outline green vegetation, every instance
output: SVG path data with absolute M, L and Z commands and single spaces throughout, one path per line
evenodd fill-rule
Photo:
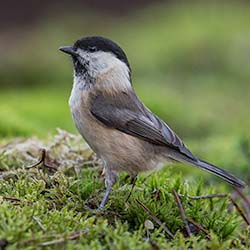
M 18 41 L 19 46 L 1 51 L 0 66 L 0 169 L 1 173 L 0 192 L 0 239 L 7 239 L 9 243 L 7 249 L 172 249 L 250 249 L 250 228 L 245 226 L 242 218 L 227 198 L 217 198 L 210 200 L 191 200 L 188 196 L 219 193 L 236 194 L 229 186 L 219 179 L 192 167 L 181 165 L 174 165 L 153 174 L 141 174 L 130 199 L 126 200 L 131 188 L 128 178 L 123 173 L 112 193 L 106 209 L 101 213 L 96 214 L 88 210 L 85 206 L 96 207 L 101 200 L 104 188 L 99 163 L 79 137 L 63 132 L 56 133 L 57 127 L 76 133 L 68 107 L 68 100 L 72 84 L 72 69 L 69 59 L 56 49 L 61 45 L 70 44 L 79 37 L 91 34 L 99 34 L 116 40 L 126 51 L 132 67 L 133 84 L 137 93 L 149 108 L 165 120 L 185 141 L 194 153 L 230 171 L 250 183 L 250 136 L 249 132 L 250 122 L 249 110 L 250 104 L 250 63 L 249 59 L 250 43 L 250 6 L 228 2 L 227 4 L 158 5 L 141 11 L 134 16 L 117 20 L 109 18 L 80 13 L 78 17 L 68 13 L 51 17 L 35 26 Z M 206 235 L 192 225 L 193 234 L 191 238 L 186 237 L 184 225 L 172 192 L 173 188 L 185 197 L 181 199 L 187 217 L 191 218 L 208 230 L 213 240 L 208 241 Z M 158 225 L 142 208 L 135 200 L 143 202 L 174 235 L 174 240 L 170 240 L 163 227 Z M 36 162 L 41 156 L 40 148 L 47 148 L 46 162 L 51 166 L 58 167 L 57 172 L 40 165 L 30 169 L 25 168 Z M 249 198 L 249 186 L 243 193 Z M 243 208 L 241 199 L 237 196 L 236 201 Z
M 175 166 L 150 175 L 146 174 L 141 175 L 129 200 L 125 201 L 131 189 L 127 176 L 122 174 L 112 193 L 105 211 L 94 213 L 86 207 L 96 208 L 101 199 L 104 188 L 99 163 L 89 148 L 80 143 L 81 138 L 74 136 L 63 131 L 59 131 L 55 138 L 50 138 L 46 144 L 32 137 L 26 140 L 11 140 L 8 145 L 1 148 L 0 155 L 1 161 L 0 168 L 4 171 L 2 175 L 0 206 L 0 237 L 9 241 L 9 249 L 62 249 L 62 245 L 67 249 L 152 249 L 157 248 L 172 249 L 208 249 L 236 247 L 241 250 L 250 247 L 249 236 L 249 230 L 242 223 L 242 219 L 232 206 L 227 198 L 221 198 L 194 200 L 188 197 L 204 194 L 212 194 L 220 192 L 228 192 L 228 186 L 222 185 L 206 185 L 201 181 L 196 180 L 194 175 L 183 178 L 178 172 Z M 190 224 L 193 234 L 192 238 L 185 238 L 185 228 L 172 192 L 173 188 L 181 195 L 185 195 L 181 199 L 187 217 L 191 218 L 210 232 L 211 242 L 206 239 L 207 235 Z M 137 200 L 143 203 L 174 234 L 174 240 L 170 240 L 169 235 L 142 209 Z M 30 167 L 39 160 L 41 154 L 40 147 L 47 147 L 47 153 L 45 163 Z

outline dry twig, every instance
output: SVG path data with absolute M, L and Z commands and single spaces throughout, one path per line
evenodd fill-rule
M 62 243 L 68 240 L 72 240 L 76 239 L 85 234 L 88 233 L 88 229 L 86 232 L 86 230 L 82 230 L 84 231 L 70 233 L 72 234 L 66 238 L 61 238 L 45 242 L 39 243 L 38 246 L 46 246 Z
M 57 168 L 49 165 L 45 162 L 46 156 L 46 149 L 42 149 L 42 153 L 41 158 L 38 162 L 32 165 L 27 167 L 28 168 L 33 168 L 41 164 L 45 167 L 54 171 L 57 171 Z
M 152 211 L 148 210 L 150 209 L 146 207 L 140 200 L 136 199 L 136 201 L 141 207 L 151 218 L 153 220 L 160 226 L 162 227 L 165 232 L 169 235 L 171 239 L 174 239 L 174 236 L 166 226 L 154 215 Z
M 131 182 L 132 186 L 130 190 L 129 194 L 126 199 L 125 201 L 126 203 L 129 199 L 134 189 L 137 179 L 137 175 L 133 177 L 132 176 Z
M 187 195 L 188 198 L 196 200 L 203 199 L 207 199 L 220 198 L 224 198 L 228 197 L 228 194 L 208 194 L 208 195 L 192 196 Z M 183 197 L 185 197 L 185 195 L 179 194 L 177 195 L 182 198 Z
M 34 242 L 38 241 L 42 239 L 53 238 L 53 237 L 56 238 L 56 239 L 44 242 L 38 243 L 39 246 L 47 246 L 64 242 L 67 240 L 73 240 L 80 237 L 80 236 L 85 235 L 90 231 L 87 229 L 84 230 L 75 232 L 73 232 L 67 237 L 65 237 L 65 234 L 58 234 L 44 235 L 39 238 L 33 238 L 26 240 L 22 242 L 22 245 L 27 245 L 33 242 Z
M 9 197 L 5 196 L 4 195 L 3 200 L 5 200 L 13 202 L 19 202 L 22 201 L 18 198 L 14 197 Z
M 236 193 L 242 198 L 244 203 L 243 203 L 247 215 L 249 215 L 250 211 L 250 201 L 244 194 L 240 188 L 235 188 Z
M 38 217 L 34 216 L 33 217 L 33 218 L 37 223 L 44 233 L 46 230 L 45 228 Z
M 173 193 L 178 206 L 181 216 L 185 226 L 188 236 L 191 237 L 192 235 L 190 228 L 188 224 L 187 220 L 182 204 L 180 200 L 180 198 L 177 192 L 173 189 L 172 191 Z
M 191 223 L 197 228 L 206 234 L 206 238 L 209 240 L 211 240 L 211 236 L 208 231 L 209 230 L 206 230 L 203 226 L 196 222 L 192 219 L 191 218 L 187 218 L 187 221 Z
M 248 219 L 245 215 L 241 208 L 239 206 L 236 202 L 231 196 L 230 199 L 230 200 L 236 209 L 237 211 L 241 216 L 247 225 L 250 225 L 250 221 Z
M 27 202 L 28 205 L 32 205 L 33 203 L 32 201 L 24 199 L 20 200 L 22 199 L 15 197 L 4 196 L 2 197 L 3 199 L 4 200 L 13 202 L 14 205 L 16 205 L 20 203 L 21 201 L 26 202 Z

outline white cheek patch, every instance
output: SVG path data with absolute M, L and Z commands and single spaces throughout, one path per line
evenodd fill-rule
M 79 53 L 81 63 L 87 66 L 88 75 L 93 79 L 94 79 L 99 87 L 103 87 L 107 90 L 123 90 L 131 89 L 130 77 L 129 73 L 130 71 L 127 65 L 116 57 L 116 56 L 109 52 L 98 51 L 96 52 L 88 52 L 81 50 L 76 51 Z M 85 77 L 85 81 L 87 80 Z
M 92 69 L 96 71 L 96 74 L 100 74 L 104 73 L 110 69 L 111 68 L 118 65 L 119 61 L 113 54 L 106 52 L 100 52 L 102 51 L 98 52 L 92 53 L 90 57 L 89 58 L 90 68 L 89 66 L 90 71 Z

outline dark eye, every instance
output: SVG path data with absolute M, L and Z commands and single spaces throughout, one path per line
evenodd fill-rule
M 96 52 L 97 51 L 97 47 L 95 46 L 92 46 L 88 47 L 88 50 L 91 52 Z

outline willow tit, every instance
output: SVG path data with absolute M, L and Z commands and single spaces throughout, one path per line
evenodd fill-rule
M 220 177 L 234 186 L 241 188 L 245 186 L 244 182 L 225 171 L 197 157 L 186 147 L 182 141 L 167 124 L 150 111 L 139 99 L 135 93 L 131 81 L 131 69 L 125 53 L 117 44 L 110 40 L 102 37 L 86 37 L 76 41 L 73 46 L 66 46 L 60 47 L 61 51 L 71 55 L 73 60 L 74 72 L 74 81 L 69 103 L 74 122 L 79 132 L 96 154 L 103 162 L 105 173 L 105 178 L 106 192 L 100 204 L 99 209 L 104 207 L 110 192 L 117 179 L 117 173 L 121 171 L 125 171 L 129 173 L 131 177 L 136 177 L 139 172 L 157 169 L 160 163 L 170 161 L 174 161 L 186 163 L 203 169 Z

